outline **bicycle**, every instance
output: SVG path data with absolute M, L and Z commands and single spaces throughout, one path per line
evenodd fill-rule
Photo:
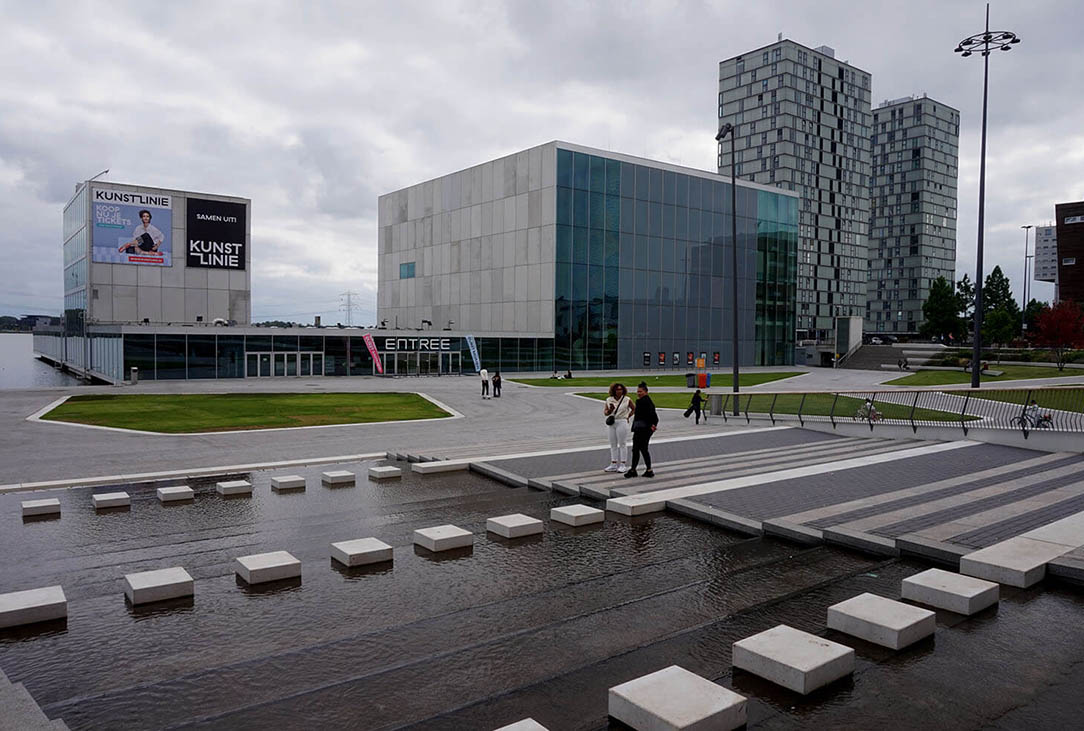
M 1018 428 L 1031 430 L 1038 429 L 1053 429 L 1053 423 L 1051 414 L 1044 414 L 1036 416 L 1026 414 L 1014 417 L 1011 421 L 1011 425 Z

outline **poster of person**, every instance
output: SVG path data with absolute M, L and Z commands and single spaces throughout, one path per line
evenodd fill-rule
M 102 263 L 116 263 L 167 266 L 172 266 L 172 201 L 170 195 L 97 189 L 91 191 L 92 231 L 92 261 Z

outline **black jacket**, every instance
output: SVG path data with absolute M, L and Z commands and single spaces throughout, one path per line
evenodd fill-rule
M 648 394 L 636 400 L 632 426 L 632 430 L 643 429 L 649 429 L 653 426 L 657 426 L 659 421 L 655 405 Z

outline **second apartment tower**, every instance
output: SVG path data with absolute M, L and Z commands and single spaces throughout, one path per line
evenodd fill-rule
M 737 127 L 735 175 L 740 178 L 795 191 L 800 195 L 796 329 L 798 340 L 831 340 L 835 317 L 862 317 L 866 316 L 867 264 L 870 214 L 871 138 L 871 74 L 836 58 L 833 49 L 824 46 L 813 49 L 783 38 L 777 43 L 719 62 L 718 124 L 731 123 Z M 730 140 L 724 139 L 718 150 L 718 173 L 729 176 L 731 168 Z

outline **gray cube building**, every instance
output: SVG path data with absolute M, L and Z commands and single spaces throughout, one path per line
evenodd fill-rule
M 378 207 L 378 318 L 387 328 L 443 327 L 478 335 L 483 362 L 537 370 L 592 369 L 690 366 L 696 357 L 718 367 L 731 363 L 731 233 L 730 180 L 717 174 L 561 142 L 552 142 L 381 196 Z M 744 364 L 771 365 L 793 363 L 798 220 L 797 194 L 739 180 L 737 193 L 740 361 Z
M 865 324 L 866 332 L 906 335 L 918 333 L 923 321 L 922 307 L 933 283 L 940 275 L 950 282 L 955 280 L 959 111 L 924 95 L 905 97 L 882 103 L 873 113 L 873 170 L 870 225 L 869 270 Z
M 836 317 L 865 316 L 871 158 L 871 80 L 868 72 L 835 58 L 835 51 L 825 45 L 812 49 L 786 38 L 721 62 L 719 66 L 718 122 L 737 126 L 735 173 L 739 178 L 796 192 L 800 195 L 796 323 L 798 339 L 832 342 Z M 730 140 L 723 140 L 718 151 L 718 172 L 728 175 L 731 168 Z

